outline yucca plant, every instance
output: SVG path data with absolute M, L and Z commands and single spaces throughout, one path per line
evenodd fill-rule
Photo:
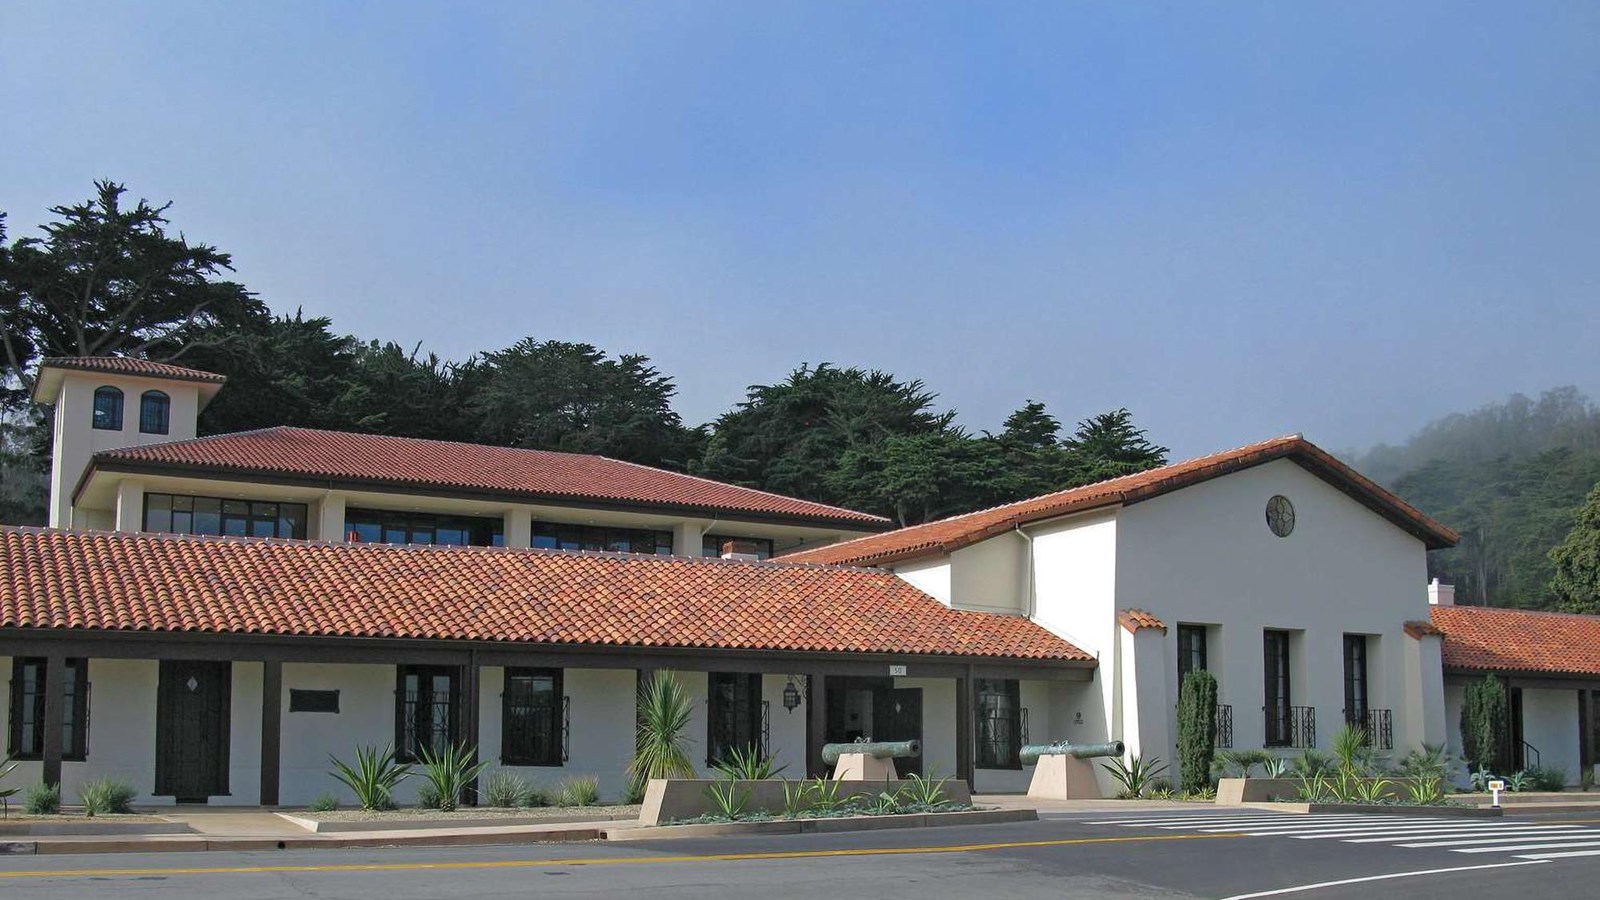
M 900 791 L 907 806 L 915 808 L 930 808 L 944 802 L 946 798 L 946 786 L 951 779 L 947 777 L 936 780 L 911 773 L 903 783 Z
M 484 801 L 492 808 L 516 808 L 525 806 L 531 789 L 526 779 L 512 772 L 502 770 L 496 772 L 487 780 L 483 792 Z
M 1411 802 L 1421 805 L 1438 805 L 1444 803 L 1446 792 L 1442 781 L 1437 778 L 1422 778 L 1406 785 Z
M 362 810 L 381 811 L 394 809 L 393 790 L 398 783 L 412 774 L 411 766 L 397 762 L 392 746 L 385 747 L 381 752 L 373 745 L 358 745 L 355 750 L 356 761 L 354 767 L 329 754 L 330 761 L 334 768 L 333 776 L 352 790 Z
M 9 800 L 23 789 L 19 786 L 4 789 L 0 789 L 0 817 L 9 818 Z M 3 763 L 0 763 L 0 781 L 10 775 L 17 765 L 12 755 L 7 755 Z
M 714 783 L 706 787 L 706 794 L 711 801 L 715 816 L 731 821 L 736 820 L 743 814 L 752 793 L 746 788 L 741 788 L 737 781 L 730 779 Z
M 444 811 L 452 811 L 456 809 L 465 790 L 488 766 L 488 761 L 478 762 L 476 750 L 463 743 L 449 746 L 436 754 L 428 747 L 419 748 L 419 754 L 423 775 L 432 789 L 437 808 Z
M 807 802 L 813 791 L 812 782 L 801 780 L 792 782 L 784 778 L 782 782 L 784 799 L 784 817 L 791 819 L 798 817 L 807 807 Z
M 129 783 L 121 779 L 101 778 L 84 784 L 79 790 L 79 799 L 87 817 L 109 814 L 125 814 L 131 812 L 131 803 L 136 793 Z
M 1331 749 L 1341 772 L 1356 774 L 1366 774 L 1370 769 L 1370 751 L 1367 732 L 1362 727 L 1346 724 L 1334 737 Z
M 726 752 L 724 758 L 715 765 L 715 769 L 727 777 L 742 780 L 764 780 L 773 778 L 785 770 L 786 766 L 774 766 L 775 757 L 762 753 L 755 744 L 742 748 L 735 748 Z
M 584 807 L 598 805 L 600 796 L 598 780 L 590 775 L 566 779 L 559 785 L 559 804 L 564 807 Z
M 689 740 L 685 734 L 694 708 L 694 702 L 688 691 L 673 673 L 659 670 L 640 692 L 635 756 L 627 769 L 628 775 L 641 780 L 677 778 L 694 778 L 695 770 L 689 754 Z
M 1394 783 L 1390 780 L 1385 778 L 1371 778 L 1356 781 L 1355 794 L 1358 801 L 1365 804 L 1379 804 L 1385 802 L 1387 793 Z
M 1102 765 L 1123 788 L 1118 795 L 1120 799 L 1137 799 L 1154 787 L 1154 782 L 1168 767 L 1155 755 L 1146 759 L 1138 755 L 1132 755 L 1126 763 L 1120 757 Z

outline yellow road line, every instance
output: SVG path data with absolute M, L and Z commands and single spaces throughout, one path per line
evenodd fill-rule
M 951 853 L 1082 845 L 1241 838 L 1249 836 L 1242 833 L 1217 833 L 1044 840 L 920 847 L 782 851 L 694 855 L 523 860 L 306 865 L 284 865 L 165 868 L 119 868 L 31 871 L 0 871 L 0 879 L 95 877 L 134 877 L 230 874 L 342 872 L 425 870 L 452 870 L 718 862 L 888 855 Z

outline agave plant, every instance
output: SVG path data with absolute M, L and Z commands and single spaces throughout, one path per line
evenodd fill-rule
M 1265 777 L 1271 779 L 1277 779 L 1285 777 L 1290 769 L 1290 762 L 1283 758 L 1271 755 L 1263 764 L 1263 772 Z
M 809 782 L 814 799 L 813 807 L 819 810 L 830 812 L 836 810 L 846 803 L 849 798 L 840 796 L 841 782 L 822 777 L 816 777 Z
M 806 809 L 808 800 L 813 792 L 813 783 L 805 780 L 791 782 L 783 778 L 782 783 L 784 799 L 784 817 L 791 819 L 796 818 Z
M 774 766 L 774 756 L 762 753 L 755 744 L 742 748 L 735 748 L 727 752 L 722 760 L 714 766 L 717 770 L 729 778 L 743 780 L 764 780 L 773 778 L 785 770 L 786 766 Z
M 392 796 L 394 786 L 412 774 L 410 766 L 398 763 L 391 745 L 380 753 L 374 745 L 358 745 L 355 752 L 357 762 L 352 766 L 330 755 L 330 761 L 334 768 L 333 776 L 351 789 L 363 810 L 374 811 L 388 810 L 394 807 Z
M 1444 802 L 1447 794 L 1442 780 L 1435 778 L 1422 778 L 1407 784 L 1410 802 L 1420 805 L 1438 805 Z
M 426 747 L 420 748 L 419 754 L 424 776 L 432 790 L 435 808 L 445 811 L 455 811 L 464 791 L 489 765 L 488 761 L 476 762 L 476 749 L 463 744 L 453 745 L 436 754 Z
M 640 692 L 635 756 L 627 768 L 629 776 L 641 780 L 675 778 L 693 778 L 695 771 L 688 751 L 689 740 L 685 734 L 694 708 L 694 703 L 688 691 L 673 673 L 659 670 Z
M 925 778 L 917 774 L 910 774 L 902 786 L 901 792 L 907 806 L 918 808 L 934 807 L 946 800 L 946 786 L 951 779 L 947 777 L 941 779 Z
M 713 783 L 706 788 L 706 794 L 711 801 L 715 815 L 726 820 L 736 820 L 743 814 L 751 795 L 749 788 L 742 788 L 736 780 L 729 779 L 724 781 Z
M 1118 797 L 1125 799 L 1137 799 L 1154 787 L 1154 782 L 1167 768 L 1166 764 L 1162 763 L 1159 757 L 1152 756 L 1147 759 L 1133 754 L 1126 763 L 1120 757 L 1102 765 L 1122 787 Z

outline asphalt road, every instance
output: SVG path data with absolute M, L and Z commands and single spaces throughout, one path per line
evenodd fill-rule
M 1192 813 L 1076 815 L 1023 824 L 830 835 L 544 846 L 246 853 L 132 854 L 0 858 L 0 898 L 258 899 L 311 897 L 344 900 L 519 897 L 763 898 L 1048 898 L 1304 897 L 1310 900 L 1370 900 L 1374 898 L 1600 898 L 1600 855 L 1540 859 L 1539 854 L 1600 852 L 1600 821 L 1574 815 L 1503 821 L 1225 814 L 1208 809 Z

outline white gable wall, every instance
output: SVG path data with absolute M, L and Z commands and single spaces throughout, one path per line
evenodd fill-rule
M 1165 652 L 1175 657 L 1177 623 L 1210 624 L 1209 663 L 1219 682 L 1221 701 L 1233 705 L 1235 747 L 1261 747 L 1264 735 L 1262 631 L 1270 628 L 1294 631 L 1291 643 L 1292 703 L 1316 707 L 1318 744 L 1325 747 L 1343 723 L 1342 640 L 1346 632 L 1378 636 L 1369 642 L 1370 706 L 1394 709 L 1395 747 L 1400 753 L 1423 738 L 1405 727 L 1404 622 L 1427 618 L 1425 548 L 1423 543 L 1291 461 L 1279 460 L 1218 478 L 1124 508 L 1119 515 L 1115 606 L 1144 608 L 1169 624 Z M 1289 497 L 1296 510 L 1296 527 L 1287 539 L 1275 536 L 1264 521 L 1267 500 L 1276 493 Z M 1170 760 L 1173 748 L 1145 748 Z M 1177 685 L 1168 684 L 1169 697 L 1175 704 Z

